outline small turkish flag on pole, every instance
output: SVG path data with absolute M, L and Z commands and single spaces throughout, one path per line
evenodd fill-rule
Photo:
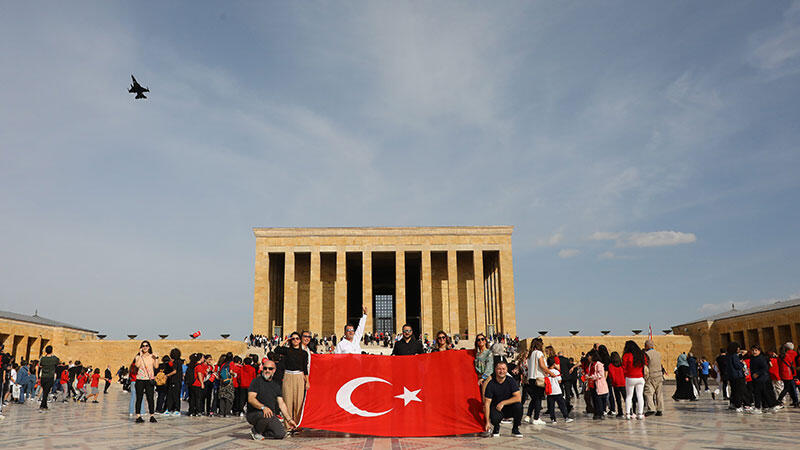
M 190 335 L 192 338 L 196 338 L 200 336 L 201 335 L 201 331 L 198 330 Z
M 411 356 L 348 355 L 312 355 L 309 378 L 310 387 L 306 397 L 300 427 L 378 436 L 440 436 L 482 432 L 484 423 L 478 378 L 473 365 L 473 352 L 464 349 Z

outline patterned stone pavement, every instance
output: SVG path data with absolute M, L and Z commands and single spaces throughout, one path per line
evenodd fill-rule
M 127 413 L 129 395 L 115 384 L 100 404 L 55 403 L 46 413 L 40 413 L 34 403 L 4 407 L 6 419 L 0 422 L 0 447 L 5 448 L 98 448 L 109 449 L 152 448 L 183 448 L 212 449 L 271 447 L 280 448 L 359 449 L 442 449 L 487 447 L 518 448 L 668 449 L 687 448 L 798 448 L 796 430 L 800 423 L 800 409 L 787 408 L 779 412 L 761 415 L 743 415 L 728 411 L 726 403 L 705 398 L 697 402 L 675 402 L 669 400 L 663 417 L 649 417 L 642 421 L 628 421 L 612 418 L 599 422 L 579 413 L 574 423 L 542 426 L 522 425 L 523 439 L 510 437 L 510 425 L 503 424 L 499 438 L 482 438 L 475 436 L 459 436 L 435 438 L 375 438 L 309 430 L 281 441 L 251 441 L 248 433 L 249 427 L 243 418 L 219 418 L 159 417 L 159 424 L 135 424 Z M 667 392 L 671 394 L 673 387 L 667 386 Z

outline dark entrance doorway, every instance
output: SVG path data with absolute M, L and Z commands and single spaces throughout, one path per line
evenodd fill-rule
M 372 279 L 373 295 L 374 325 L 374 332 L 379 333 L 388 333 L 393 334 L 395 330 L 394 322 L 395 316 L 394 299 L 396 295 L 395 288 L 395 270 L 396 261 L 394 252 L 373 252 L 372 257 Z

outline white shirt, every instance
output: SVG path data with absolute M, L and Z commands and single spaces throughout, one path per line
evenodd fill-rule
M 528 367 L 529 379 L 542 378 L 545 376 L 542 370 L 539 365 L 539 358 L 543 357 L 543 353 L 538 350 L 534 350 L 531 354 L 528 363 Z
M 548 395 L 557 395 L 562 393 L 560 386 L 561 377 L 559 371 L 555 369 L 549 369 L 556 376 L 549 377 L 551 389 L 553 391 Z
M 367 317 L 365 313 L 360 320 L 358 326 L 355 331 L 352 342 L 343 337 L 339 342 L 338 341 L 334 354 L 361 354 L 362 350 L 360 345 L 363 335 Z

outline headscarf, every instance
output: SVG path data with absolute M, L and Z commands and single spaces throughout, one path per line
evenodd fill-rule
M 682 353 L 678 356 L 677 361 L 677 367 L 679 367 L 684 366 L 689 367 L 686 354 Z

